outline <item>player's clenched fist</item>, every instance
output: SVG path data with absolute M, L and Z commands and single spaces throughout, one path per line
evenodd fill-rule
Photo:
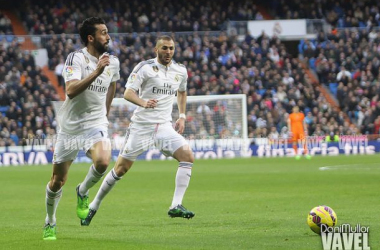
M 157 105 L 158 100 L 154 99 L 151 99 L 147 101 L 145 106 L 143 107 L 146 108 L 155 108 Z
M 103 73 L 105 67 L 110 65 L 110 58 L 108 53 L 103 53 L 102 56 L 100 56 L 97 66 L 97 68 L 99 75 Z

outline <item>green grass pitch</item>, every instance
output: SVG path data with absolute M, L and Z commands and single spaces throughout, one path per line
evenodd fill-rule
M 76 215 L 76 204 L 75 187 L 84 178 L 90 164 L 74 164 L 70 170 L 57 213 L 57 241 L 47 242 L 42 241 L 42 231 L 45 215 L 45 187 L 51 175 L 51 165 L 39 166 L 0 167 L 0 249 L 182 249 L 302 249 L 322 249 L 321 238 L 309 229 L 306 220 L 308 212 L 316 205 L 327 205 L 333 208 L 337 214 L 338 224 L 347 223 L 354 225 L 359 224 L 370 227 L 369 242 L 371 249 L 380 249 L 380 156 L 373 156 L 353 156 L 315 157 L 311 160 L 302 159 L 297 161 L 293 158 L 259 158 L 223 160 L 199 160 L 194 164 L 191 182 L 184 200 L 184 206 L 195 212 L 196 216 L 191 220 L 178 218 L 172 219 L 167 216 L 167 211 L 171 201 L 174 189 L 174 180 L 177 163 L 173 161 L 138 161 L 127 175 L 120 181 L 106 198 L 97 214 L 89 227 L 81 227 Z M 94 198 L 100 182 L 90 192 L 90 199 Z

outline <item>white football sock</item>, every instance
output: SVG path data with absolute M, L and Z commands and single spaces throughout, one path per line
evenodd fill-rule
M 192 167 L 193 163 L 187 162 L 180 162 L 179 165 L 176 176 L 175 183 L 175 189 L 171 207 L 172 208 L 178 205 L 178 204 L 182 204 L 182 201 L 190 180 Z
M 116 182 L 120 180 L 122 178 L 117 176 L 114 169 L 112 169 L 105 177 L 103 181 L 99 190 L 94 199 L 89 206 L 91 210 L 98 210 L 100 205 L 102 201 L 105 197 L 110 191 L 116 183 Z
M 105 172 L 103 173 L 99 173 L 95 168 L 92 164 L 84 180 L 80 185 L 79 189 L 79 193 L 81 196 L 88 195 L 88 193 L 89 189 L 95 185 L 103 176 Z
M 57 206 L 58 208 L 58 204 L 62 195 L 62 187 L 59 191 L 55 192 L 51 191 L 49 187 L 49 182 L 46 188 L 46 209 L 47 215 L 45 220 L 45 224 L 49 224 L 52 225 L 56 224 L 56 215 L 55 217 Z

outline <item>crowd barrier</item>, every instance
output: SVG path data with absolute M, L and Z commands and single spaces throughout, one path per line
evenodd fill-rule
M 277 143 L 263 143 L 250 139 L 221 139 L 217 140 L 211 139 L 195 140 L 189 141 L 194 153 L 196 159 L 244 158 L 268 157 L 294 157 L 295 155 L 291 144 L 285 141 L 281 141 Z M 321 155 L 322 156 L 351 155 L 372 155 L 380 152 L 380 141 L 356 140 L 341 140 L 338 142 L 332 142 L 328 143 L 321 141 L 314 142 L 306 146 L 309 153 L 313 156 Z M 50 147 L 38 145 L 34 146 L 24 146 L 6 147 L 0 148 L 0 167 L 10 166 L 31 165 L 40 165 L 51 164 L 53 157 L 53 149 Z M 137 160 L 165 160 L 171 158 L 165 156 L 157 148 L 148 148 L 146 152 L 139 156 Z M 75 161 L 76 163 L 85 162 L 90 162 L 91 160 L 87 158 L 84 152 L 80 151 Z M 116 148 L 112 150 L 112 159 L 116 160 L 120 150 Z M 302 151 L 305 145 L 299 145 Z

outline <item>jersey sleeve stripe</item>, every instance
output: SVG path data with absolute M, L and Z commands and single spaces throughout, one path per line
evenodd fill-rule
M 66 65 L 68 66 L 72 66 L 72 60 L 74 56 L 75 52 L 71 52 L 73 53 L 70 53 L 66 61 Z
M 67 61 L 67 66 L 72 66 L 73 64 L 74 57 L 76 53 L 83 53 L 82 50 L 77 50 L 79 51 L 75 51 L 69 54 Z
M 154 63 L 154 60 L 153 59 L 146 61 L 142 62 L 140 66 L 136 68 L 136 70 L 132 72 L 135 73 L 136 73 L 145 65 Z
M 182 64 L 177 62 L 174 60 L 171 61 L 176 65 L 181 66 L 179 67 L 184 67 L 186 70 L 186 66 Z
M 78 53 L 76 52 L 74 52 L 72 57 L 70 61 L 70 65 L 72 66 L 73 65 L 73 61 L 75 56 L 75 53 Z

